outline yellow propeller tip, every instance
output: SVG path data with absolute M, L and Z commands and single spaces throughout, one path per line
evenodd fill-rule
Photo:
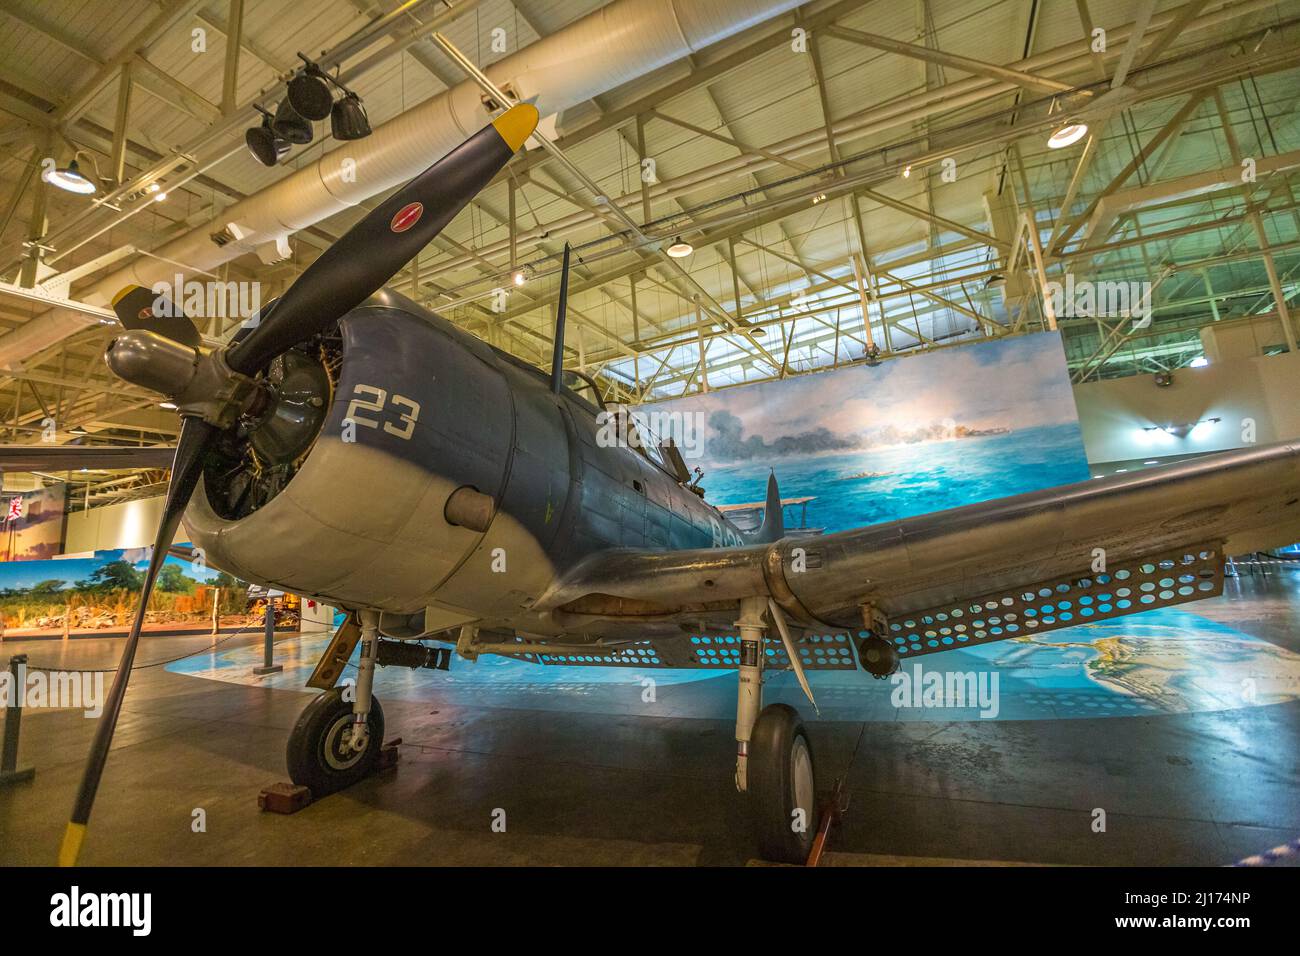
M 115 307 L 122 299 L 140 287 L 138 284 L 129 284 L 120 290 L 111 300 L 111 305 Z
M 86 830 L 86 825 L 73 822 L 69 822 L 67 826 L 59 852 L 57 864 L 61 867 L 68 867 L 75 866 L 77 861 Z
M 529 103 L 519 103 L 497 117 L 493 122 L 493 126 L 512 151 L 517 151 L 534 132 L 541 117 L 536 107 Z

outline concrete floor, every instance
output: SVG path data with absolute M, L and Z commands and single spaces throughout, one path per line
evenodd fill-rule
M 389 735 L 404 738 L 400 766 L 288 817 L 258 812 L 255 795 L 265 785 L 285 778 L 283 743 L 311 693 L 201 678 L 146 665 L 134 674 L 81 859 L 89 865 L 562 864 L 676 865 L 745 863 L 753 854 L 742 803 L 732 788 L 734 678 L 721 674 L 659 687 L 666 717 L 596 707 L 585 689 L 585 709 L 568 713 L 564 692 L 482 697 L 440 690 L 434 673 L 420 693 L 383 698 Z M 851 807 L 833 841 L 831 862 L 923 864 L 938 861 L 1111 865 L 1219 865 L 1282 843 L 1300 833 L 1300 699 L 1234 709 L 1067 719 L 809 721 L 821 788 L 846 772 Z M 54 857 L 95 724 L 74 710 L 28 710 L 23 717 L 21 759 L 38 767 L 34 782 L 0 789 L 0 865 L 51 863 Z M 1191 605 L 1196 614 L 1300 653 L 1300 568 L 1275 568 L 1230 584 L 1224 597 Z M 34 666 L 112 667 L 122 641 L 86 639 L 0 643 L 0 658 L 27 652 Z M 206 649 L 209 638 L 156 638 L 142 646 L 141 665 Z M 229 639 L 222 650 L 252 648 L 259 636 Z M 1107 811 L 1106 833 L 1092 832 L 1093 808 Z M 206 811 L 206 833 L 191 830 L 196 808 Z M 497 809 L 505 810 L 506 832 L 491 829 Z M 289 656 L 302 638 L 290 638 L 277 652 Z

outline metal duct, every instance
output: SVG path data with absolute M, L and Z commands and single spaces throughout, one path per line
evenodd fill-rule
M 93 303 L 105 302 L 125 285 L 171 281 L 178 271 L 207 270 L 272 243 L 410 179 L 490 121 L 477 85 L 467 80 L 376 127 L 371 137 L 340 145 L 314 163 L 224 210 L 218 218 L 185 234 L 96 283 L 81 299 Z M 798 6 L 801 0 L 617 0 L 485 69 L 493 82 L 525 99 L 534 97 L 543 116 L 558 113 Z M 61 310 L 43 313 L 0 339 L 0 368 L 19 369 L 22 362 L 95 320 Z M 217 246 L 211 235 L 224 232 L 231 238 Z

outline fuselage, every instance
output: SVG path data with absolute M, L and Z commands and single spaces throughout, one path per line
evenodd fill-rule
M 548 376 L 475 338 L 401 296 L 385 290 L 340 320 L 343 354 L 323 427 L 285 488 L 252 513 L 237 519 L 222 518 L 204 491 L 197 493 L 184 519 L 192 541 L 209 563 L 253 582 L 270 584 L 344 607 L 381 609 L 397 631 L 427 631 L 469 622 L 539 633 L 560 633 L 531 607 L 557 576 L 592 553 L 618 547 L 677 549 L 742 545 L 737 528 L 633 440 L 610 441 L 611 423 L 600 407 L 566 387 L 553 394 Z M 470 489 L 492 499 L 491 518 L 481 532 L 449 520 L 446 502 L 459 489 Z M 396 624 L 419 614 L 424 626 Z

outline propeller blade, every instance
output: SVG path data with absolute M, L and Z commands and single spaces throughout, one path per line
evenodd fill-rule
M 325 328 L 381 288 L 407 262 L 429 243 L 482 188 L 490 181 L 535 130 L 539 113 L 533 105 L 523 102 L 511 108 L 407 184 L 356 224 L 326 251 L 287 290 L 270 313 L 245 339 L 231 347 L 225 359 L 232 370 L 251 376 L 277 355 Z
M 181 518 L 200 477 L 204 453 L 217 429 L 199 418 L 183 417 L 164 508 L 133 622 L 96 731 L 69 823 L 57 858 L 60 866 L 72 866 L 76 863 L 125 694 L 153 586 L 167 555 Z
M 201 343 L 200 334 L 190 319 L 165 296 L 138 285 L 129 285 L 120 291 L 112 301 L 112 306 L 122 326 L 129 330 L 142 329 L 154 332 L 196 349 Z

